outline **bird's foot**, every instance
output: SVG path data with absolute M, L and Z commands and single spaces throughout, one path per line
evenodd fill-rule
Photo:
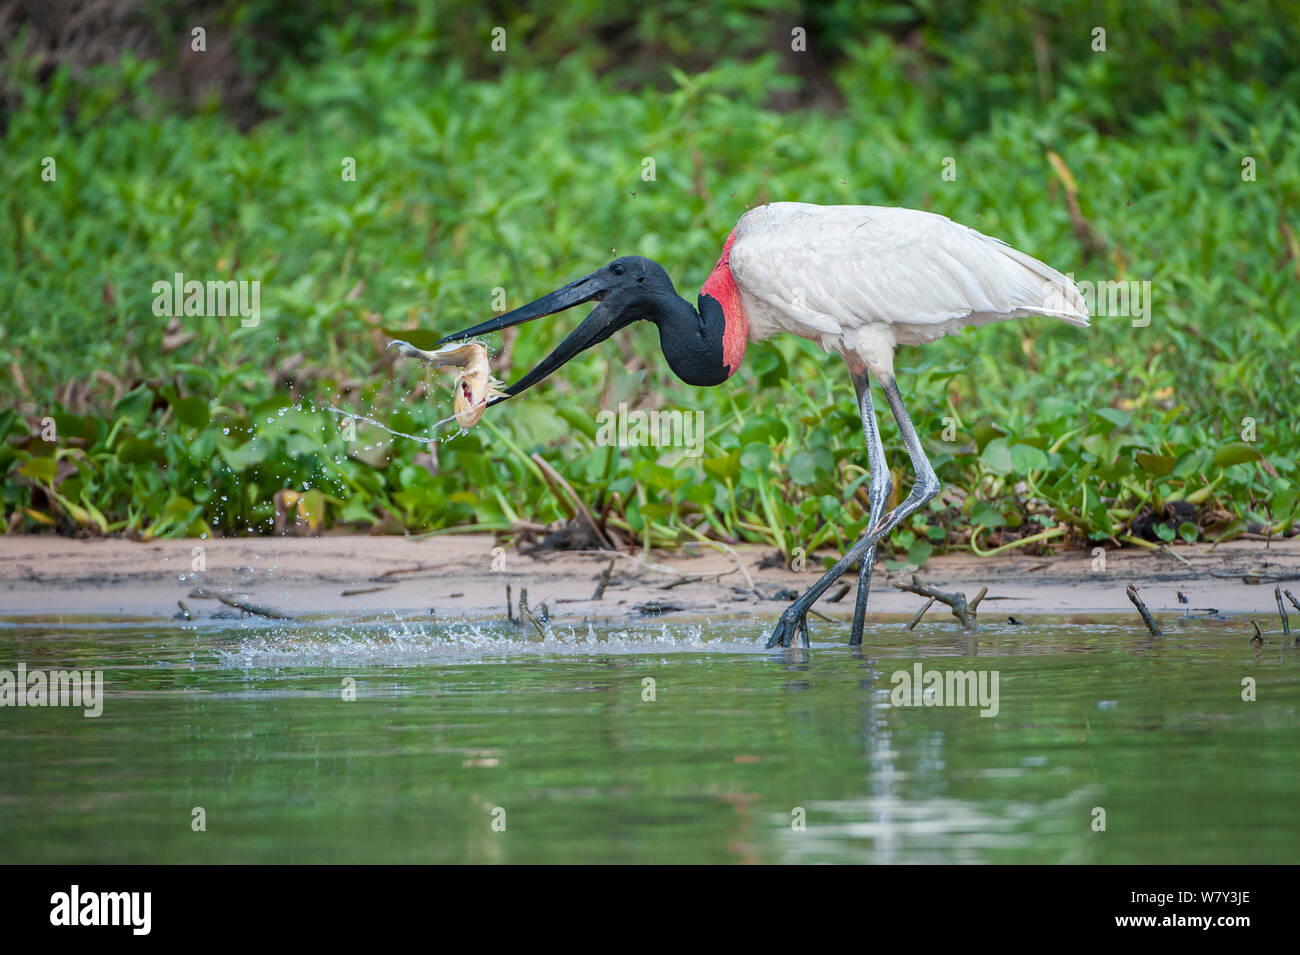
M 793 646 L 796 638 L 802 634 L 802 643 L 804 647 L 809 647 L 809 631 L 805 612 L 796 612 L 793 606 L 782 613 L 775 625 L 766 645 L 769 649 L 776 646 L 787 647 Z

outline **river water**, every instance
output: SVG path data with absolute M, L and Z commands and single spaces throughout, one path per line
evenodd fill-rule
M 1279 633 L 1255 648 L 1245 620 L 1188 620 L 1156 640 L 1125 619 L 987 626 L 973 637 L 943 623 L 908 632 L 897 622 L 869 627 L 866 652 L 852 652 L 834 624 L 815 625 L 812 651 L 766 652 L 763 623 L 642 623 L 624 628 L 558 627 L 545 639 L 495 624 L 349 620 L 179 622 L 13 618 L 0 623 L 0 668 L 102 670 L 102 712 L 94 719 L 75 707 L 0 707 L 0 862 L 626 862 L 1294 863 L 1299 859 L 1300 655 Z M 905 686 L 920 677 L 945 681 L 938 696 Z M 986 695 L 959 701 L 954 690 L 981 682 Z

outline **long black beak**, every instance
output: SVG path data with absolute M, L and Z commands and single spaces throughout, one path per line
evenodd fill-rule
M 634 319 L 624 316 L 614 300 L 605 300 L 619 286 L 604 269 L 573 282 L 529 304 L 441 339 L 440 345 L 495 332 L 594 300 L 602 301 L 564 341 L 535 368 L 505 389 L 505 396 L 493 399 L 489 406 L 521 392 L 545 378 L 582 351 L 601 342 Z

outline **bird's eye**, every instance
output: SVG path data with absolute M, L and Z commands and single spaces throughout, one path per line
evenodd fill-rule
M 625 266 L 620 263 L 615 263 L 610 266 L 611 272 L 616 275 L 622 275 L 625 271 Z

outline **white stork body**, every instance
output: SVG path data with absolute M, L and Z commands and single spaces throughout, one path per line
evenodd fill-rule
M 878 377 L 892 376 L 894 347 L 899 344 L 923 344 L 967 327 L 1029 315 L 1045 315 L 1088 326 L 1086 307 L 1072 282 L 1060 272 L 998 240 L 936 214 L 912 209 L 868 206 L 822 206 L 792 201 L 763 205 L 743 215 L 728 242 L 729 266 L 741 299 L 750 340 L 761 340 L 783 331 L 819 342 L 825 350 L 858 359 Z
M 719 386 L 741 366 L 747 342 L 787 332 L 809 339 L 844 357 L 852 378 L 866 440 L 869 511 L 865 534 L 784 612 L 774 626 L 768 646 L 790 646 L 799 635 L 808 643 L 807 613 L 828 587 L 856 562 L 861 569 L 849 645 L 860 644 L 877 542 L 939 493 L 940 483 L 905 407 L 894 373 L 893 358 L 897 344 L 924 344 L 950 333 L 1004 319 L 1040 314 L 1087 326 L 1087 311 L 1073 283 L 1060 272 L 994 238 L 926 211 L 868 206 L 825 206 L 781 201 L 745 213 L 725 243 L 721 257 L 700 292 L 698 309 L 679 296 L 663 266 L 640 256 L 626 256 L 527 305 L 444 338 L 440 345 L 490 333 L 592 300 L 601 302 L 541 364 L 491 399 L 499 403 L 539 382 L 577 354 L 635 320 L 655 322 L 665 360 L 679 379 L 695 386 Z M 917 478 L 907 498 L 887 513 L 893 487 L 871 398 L 871 379 L 875 377 L 890 407 Z

